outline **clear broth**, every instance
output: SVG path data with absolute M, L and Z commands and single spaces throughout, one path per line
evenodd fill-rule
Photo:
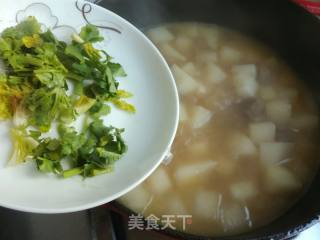
M 158 27 L 150 30 L 147 34 L 164 55 L 175 76 L 180 94 L 181 107 L 180 124 L 172 150 L 173 158 L 161 166 L 143 183 L 134 190 L 121 198 L 120 202 L 133 210 L 147 216 L 151 214 L 160 217 L 165 214 L 177 215 L 182 214 L 192 215 L 192 222 L 183 229 L 181 224 L 174 225 L 180 230 L 199 235 L 223 236 L 245 232 L 266 224 L 280 216 L 302 195 L 318 168 L 316 149 L 318 122 L 318 112 L 312 97 L 293 71 L 272 51 L 261 44 L 238 33 L 212 25 L 193 23 L 178 23 Z

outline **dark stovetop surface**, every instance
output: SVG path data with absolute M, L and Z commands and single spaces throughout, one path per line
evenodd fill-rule
M 91 235 L 90 220 L 88 211 L 84 211 L 70 214 L 59 214 L 55 215 L 35 214 L 20 212 L 15 211 L 3 208 L 0 208 L 0 240 L 41 240 L 45 239 L 47 240 L 66 239 L 71 240 L 75 239 L 80 240 L 89 240 L 93 239 Z
M 127 222 L 122 217 L 103 206 L 86 211 L 82 211 L 74 213 L 49 215 L 45 214 L 35 214 L 19 212 L 3 208 L 0 208 L 0 240 L 75 240 L 160 240 L 173 240 L 173 239 L 154 232 L 135 230 L 127 230 Z M 316 224 L 315 226 L 303 232 L 296 240 L 318 240 L 320 235 L 320 224 Z
M 86 211 L 82 211 L 74 213 L 60 214 L 36 214 L 20 212 L 2 208 L 0 208 L 0 240 L 73 240 L 133 240 L 137 239 L 142 240 L 168 240 L 171 239 L 151 232 L 133 231 L 127 231 L 127 222 L 118 215 L 111 212 L 103 206 Z

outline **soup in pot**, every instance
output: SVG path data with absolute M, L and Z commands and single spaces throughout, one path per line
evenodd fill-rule
M 145 216 L 154 215 L 160 217 L 165 214 L 176 215 L 192 215 L 192 224 L 188 224 L 184 230 L 181 224 L 174 225 L 180 230 L 199 235 L 223 236 L 245 232 L 266 224 L 283 214 L 303 193 L 308 186 L 318 168 L 318 162 L 316 156 L 316 148 L 318 124 L 318 112 L 310 93 L 294 73 L 272 50 L 238 33 L 212 25 L 193 23 L 178 23 L 153 28 L 147 34 L 160 50 L 171 68 L 176 81 L 180 97 L 180 125 L 171 151 L 172 155 L 148 179 L 135 189 L 119 199 L 122 204 Z

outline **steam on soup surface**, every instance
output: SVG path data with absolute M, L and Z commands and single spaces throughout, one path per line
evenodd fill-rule
M 159 167 L 145 182 L 129 193 L 121 198 L 120 202 L 135 211 L 147 216 L 153 214 L 160 218 L 164 214 L 192 214 L 192 224 L 188 225 L 185 231 L 200 235 L 228 235 L 248 231 L 270 222 L 287 210 L 302 194 L 314 175 L 318 165 L 315 157 L 318 122 L 318 113 L 314 103 L 309 94 L 293 72 L 269 49 L 239 34 L 216 26 L 192 23 L 179 23 L 158 27 L 150 30 L 148 34 L 152 41 L 157 45 L 169 64 L 175 77 L 180 95 L 180 124 L 172 150 L 173 157 L 170 162 Z M 183 224 L 175 224 L 178 229 Z

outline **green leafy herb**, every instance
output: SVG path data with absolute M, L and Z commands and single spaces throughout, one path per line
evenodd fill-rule
M 32 151 L 37 147 L 38 143 L 38 142 L 28 135 L 27 130 L 23 127 L 19 127 L 21 128 L 15 128 L 11 129 L 11 137 L 13 144 L 13 149 L 9 162 L 10 165 L 14 165 L 16 164 L 23 163 L 26 159 L 27 157 L 32 155 Z
M 111 110 L 109 104 L 113 104 L 119 108 L 129 112 L 135 112 L 134 106 L 122 100 L 133 95 L 119 88 L 118 78 L 127 76 L 121 65 L 113 61 L 106 51 L 96 48 L 94 44 L 104 39 L 97 28 L 92 25 L 83 26 L 79 34 L 72 34 L 73 41 L 69 44 L 57 39 L 50 30 L 43 32 L 40 23 L 33 17 L 28 17 L 26 20 L 13 27 L 5 29 L 0 36 L 0 56 L 5 66 L 5 72 L 0 75 L 0 119 L 12 119 L 15 125 L 22 125 L 12 130 L 12 138 L 14 149 L 10 162 L 22 163 L 28 155 L 32 155 L 37 164 L 38 171 L 52 173 L 67 177 L 79 174 L 85 177 L 93 176 L 111 171 L 114 163 L 126 152 L 127 147 L 121 136 L 124 130 L 104 126 L 100 117 L 110 114 Z M 75 121 L 80 114 L 86 114 L 86 124 L 81 133 L 77 133 L 73 128 L 65 125 Z M 59 139 L 42 138 L 42 133 L 47 132 L 53 127 L 52 122 L 58 122 Z M 71 165 L 71 169 L 64 169 L 61 161 L 65 161 Z
M 93 42 L 91 43 L 97 42 L 99 42 L 105 39 L 100 35 L 100 34 L 98 30 L 95 26 L 91 25 L 87 25 L 81 29 L 80 36 L 83 40 L 83 41 L 88 42 Z
M 101 119 L 96 119 L 91 123 L 86 131 L 78 134 L 72 127 L 66 127 L 62 125 L 59 128 L 60 139 L 54 139 L 48 138 L 41 140 L 39 146 L 34 151 L 34 157 L 36 161 L 38 169 L 43 172 L 49 172 L 68 177 L 79 174 L 85 177 L 91 177 L 105 172 L 109 172 L 113 167 L 114 162 L 120 159 L 127 150 L 127 146 L 121 136 L 123 130 L 112 127 L 105 127 Z M 68 169 L 62 169 L 62 161 L 66 161 L 68 159 L 72 166 Z
M 98 118 L 107 115 L 111 112 L 110 106 L 107 105 L 100 101 L 97 101 L 89 110 L 90 116 L 94 117 L 92 118 Z

